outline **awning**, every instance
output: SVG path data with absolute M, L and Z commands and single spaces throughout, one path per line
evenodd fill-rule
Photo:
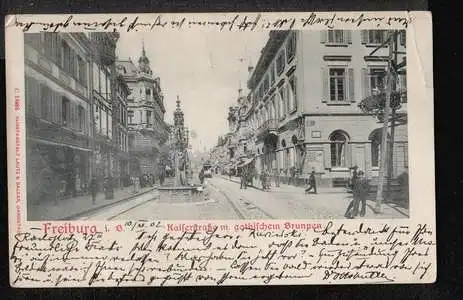
M 81 151 L 90 152 L 92 152 L 92 150 L 90 149 L 80 147 L 72 145 L 67 144 L 59 143 L 54 142 L 40 139 L 28 138 L 27 140 L 35 142 L 39 144 L 50 146 L 61 147 L 66 147 Z

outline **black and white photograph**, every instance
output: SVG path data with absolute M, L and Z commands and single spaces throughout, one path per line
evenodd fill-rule
M 250 220 L 281 219 L 409 219 L 409 214 L 406 30 L 327 29 L 323 30 L 279 30 L 247 32 L 204 32 L 195 35 L 188 31 L 132 32 L 44 32 L 24 33 L 24 48 L 27 221 L 78 220 Z

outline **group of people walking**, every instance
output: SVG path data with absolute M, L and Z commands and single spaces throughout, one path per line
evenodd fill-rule
M 364 217 L 366 213 L 366 201 L 370 188 L 369 182 L 365 175 L 365 173 L 356 166 L 354 166 L 351 178 L 349 180 L 348 187 L 351 191 L 353 198 L 349 203 L 345 213 L 345 218 L 352 219 L 358 216 Z M 280 181 L 277 173 L 272 174 L 264 170 L 260 175 L 260 179 L 263 190 L 269 190 L 270 188 L 272 176 L 274 177 L 275 187 L 280 187 Z M 306 180 L 304 190 L 306 194 L 312 193 L 313 194 L 317 194 L 317 187 L 316 172 L 312 171 L 308 179 Z M 240 189 L 246 189 L 249 184 L 249 178 L 253 176 L 249 170 L 243 167 L 240 174 Z

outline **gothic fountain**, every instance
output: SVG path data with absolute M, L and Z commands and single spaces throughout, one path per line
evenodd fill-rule
M 170 161 L 171 160 L 174 177 L 168 177 L 158 189 L 160 202 L 178 203 L 199 202 L 206 201 L 208 198 L 207 192 L 202 184 L 193 184 L 191 181 L 192 177 L 187 175 L 192 173 L 188 151 L 189 140 L 188 135 L 188 131 L 184 125 L 184 114 L 180 107 L 180 101 L 177 96 L 177 106 L 174 112 L 174 122 L 173 131 L 171 134 Z

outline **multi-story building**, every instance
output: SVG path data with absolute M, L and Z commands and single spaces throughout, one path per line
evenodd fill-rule
M 115 120 L 119 103 L 117 95 L 117 86 L 116 57 L 115 53 L 117 41 L 119 37 L 118 33 L 93 32 L 88 34 L 92 47 L 95 51 L 92 54 L 91 74 L 92 80 L 93 124 L 94 143 L 93 146 L 93 169 L 98 182 L 102 183 L 104 178 L 113 178 L 115 183 L 119 181 L 120 174 L 119 173 L 117 155 L 117 140 L 115 124 Z
M 116 174 L 119 174 L 119 183 L 126 187 L 129 183 L 128 179 L 129 173 L 129 164 L 130 160 L 128 142 L 127 98 L 130 93 L 127 83 L 126 83 L 122 74 L 118 74 L 116 80 L 116 101 L 113 106 L 113 114 L 115 115 L 113 129 L 114 127 L 114 139 L 116 151 L 116 160 L 115 164 Z
M 258 173 L 265 169 L 269 171 L 277 171 L 284 177 L 290 176 L 290 169 L 295 170 L 304 176 L 314 170 L 319 174 L 319 183 L 325 185 L 344 184 L 345 179 L 349 177 L 350 168 L 356 165 L 371 177 L 378 176 L 382 125 L 375 116 L 361 110 L 358 103 L 375 93 L 384 91 L 384 76 L 388 60 L 388 46 L 384 45 L 372 56 L 371 51 L 384 43 L 387 33 L 383 30 L 327 30 L 323 31 L 305 30 L 303 31 L 272 31 L 248 82 L 250 92 L 251 106 L 242 117 L 245 125 L 256 130 L 254 135 L 257 155 L 256 169 Z M 394 139 L 391 176 L 396 177 L 407 169 L 407 124 L 398 122 L 394 126 Z M 399 34 L 398 52 L 405 60 L 405 30 Z M 399 75 L 396 84 L 397 89 L 406 90 L 406 75 Z M 402 101 L 401 107 L 394 113 L 406 115 L 406 96 Z
M 28 197 L 33 197 L 40 194 L 41 189 L 51 189 L 60 190 L 65 196 L 73 196 L 82 192 L 84 187 L 87 186 L 94 171 L 100 170 L 101 175 L 109 175 L 110 167 L 109 163 L 101 163 L 102 167 L 98 168 L 92 154 L 105 143 L 111 149 L 111 124 L 107 117 L 111 111 L 111 67 L 114 63 L 115 45 L 118 38 L 118 34 L 100 33 L 26 33 L 24 37 L 25 49 L 25 67 L 26 115 L 27 183 Z M 45 186 L 42 172 L 48 172 L 53 182 Z M 102 102 L 106 115 L 99 114 Z M 104 141 L 96 142 L 97 136 L 105 136 Z
M 143 45 L 142 50 L 142 54 L 139 58 L 137 67 L 131 60 L 121 60 L 117 62 L 119 71 L 128 85 L 130 93 L 127 99 L 128 109 L 127 107 L 128 133 L 128 140 L 129 152 L 131 157 L 130 168 L 130 173 L 134 175 L 148 173 L 153 173 L 157 172 L 158 165 L 157 161 L 160 153 L 161 148 L 168 138 L 168 129 L 164 121 L 165 108 L 164 105 L 164 98 L 161 88 L 159 77 L 155 77 L 151 69 L 149 60 Z

